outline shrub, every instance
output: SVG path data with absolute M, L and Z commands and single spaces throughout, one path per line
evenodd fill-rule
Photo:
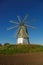
M 10 46 L 10 43 L 5 43 L 4 46 Z

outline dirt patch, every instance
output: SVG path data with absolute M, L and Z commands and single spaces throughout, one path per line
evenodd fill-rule
M 36 52 L 38 53 L 33 53 L 21 54 L 9 55 L 0 55 L 0 65 L 43 65 L 43 52 L 38 52 L 40 53 Z

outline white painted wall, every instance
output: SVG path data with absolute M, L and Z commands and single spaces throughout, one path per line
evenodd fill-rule
M 28 39 L 20 38 L 17 39 L 17 44 L 21 44 L 20 43 L 22 44 L 24 43 L 28 44 Z

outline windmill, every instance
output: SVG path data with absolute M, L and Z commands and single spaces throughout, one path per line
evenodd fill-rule
M 18 27 L 18 30 L 16 34 L 17 36 L 17 44 L 30 44 L 28 34 L 27 27 L 34 29 L 34 27 L 26 24 L 25 23 L 28 16 L 27 14 L 22 21 L 20 18 L 20 16 L 17 16 L 18 20 L 18 22 L 16 22 L 12 20 L 8 21 L 11 23 L 16 24 L 16 26 L 12 26 L 7 28 L 7 30 L 8 30 Z M 30 21 L 32 21 L 31 19 Z

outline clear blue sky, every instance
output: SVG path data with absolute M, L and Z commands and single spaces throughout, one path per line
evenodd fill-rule
M 36 30 L 31 30 L 33 29 L 28 28 L 29 37 L 30 43 L 36 44 L 40 44 L 43 45 L 43 0 L 0 0 L 0 43 L 4 44 L 4 43 L 8 42 L 14 44 L 16 43 L 16 39 L 14 37 L 15 32 L 16 34 L 17 28 L 7 31 L 7 27 L 10 26 L 14 25 L 8 22 L 10 19 L 18 21 L 16 16 L 19 15 L 23 18 L 25 14 L 28 14 L 29 15 L 28 20 L 30 20 L 34 18 L 36 18 L 36 21 L 34 22 L 29 22 L 31 23 L 26 22 L 29 24 L 33 26 L 37 27 Z

